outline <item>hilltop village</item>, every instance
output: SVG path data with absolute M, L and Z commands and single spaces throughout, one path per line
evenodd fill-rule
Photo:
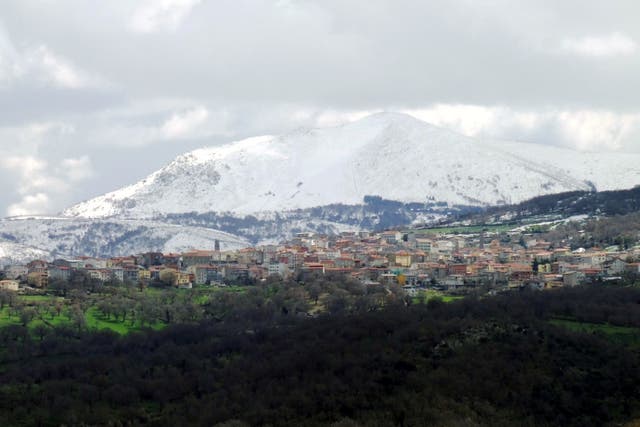
M 301 233 L 283 244 L 247 248 L 235 251 L 221 251 L 218 244 L 211 250 L 197 250 L 181 253 L 150 252 L 106 259 L 88 257 L 62 258 L 51 261 L 34 260 L 24 265 L 4 265 L 0 289 L 16 291 L 23 289 L 45 289 L 54 281 L 68 281 L 80 274 L 95 283 L 118 282 L 141 286 L 151 285 L 190 288 L 197 285 L 252 285 L 271 277 L 303 281 L 310 275 L 345 275 L 366 285 L 401 286 L 408 295 L 416 295 L 421 289 L 430 288 L 454 294 L 465 294 L 481 287 L 492 292 L 525 288 L 545 289 L 619 279 L 640 273 L 640 247 L 622 251 L 615 247 L 572 250 L 569 246 L 557 247 L 533 234 L 519 232 L 458 234 L 427 234 L 420 231 L 348 232 L 335 236 Z

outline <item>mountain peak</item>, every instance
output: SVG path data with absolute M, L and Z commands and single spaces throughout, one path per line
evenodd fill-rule
M 436 127 L 436 126 L 405 113 L 384 111 L 371 114 L 360 119 L 353 123 L 379 123 L 393 125 L 400 125 L 423 126 Z
M 593 182 L 599 190 L 627 188 L 640 183 L 640 173 L 637 169 L 640 155 L 593 154 L 533 144 L 479 141 L 429 124 L 407 114 L 383 111 L 342 126 L 294 132 L 276 137 L 253 138 L 187 153 L 140 182 L 75 206 L 65 211 L 66 216 L 95 217 L 117 216 L 147 218 L 163 214 L 194 212 L 223 212 L 238 216 L 303 209 L 340 203 L 353 205 L 361 204 L 365 195 L 374 195 L 402 202 L 445 202 L 452 205 L 491 205 L 519 202 L 538 195 L 588 189 L 586 181 Z

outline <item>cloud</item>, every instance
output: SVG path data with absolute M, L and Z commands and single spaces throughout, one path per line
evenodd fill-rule
M 20 178 L 20 184 L 18 187 L 18 193 L 23 194 L 23 195 L 31 192 L 36 189 L 43 187 L 47 185 L 47 177 L 43 175 L 46 170 L 47 165 L 46 161 L 37 158 L 33 156 L 12 156 L 2 159 L 0 166 L 1 166 L 11 171 Z
M 598 58 L 618 56 L 628 56 L 634 54 L 637 49 L 637 43 L 630 37 L 620 33 L 615 32 L 608 35 L 600 36 L 589 36 L 578 38 L 564 38 L 561 43 L 561 48 L 565 51 L 582 56 Z
M 38 194 L 24 196 L 18 203 L 11 204 L 7 209 L 7 216 L 18 216 L 31 215 L 48 212 L 50 205 L 50 198 L 44 193 L 36 193 Z
M 144 103 L 142 105 L 130 106 L 112 111 L 108 114 L 99 114 L 89 119 L 86 130 L 88 134 L 87 138 L 100 146 L 115 146 L 132 149 L 152 145 L 160 146 L 169 142 L 183 143 L 188 140 L 203 139 L 223 135 L 228 135 L 228 112 L 223 108 L 212 111 L 203 106 L 191 107 L 186 107 L 185 102 L 179 100 L 172 102 L 165 100 L 158 100 L 158 102 Z
M 0 87 L 10 87 L 13 83 L 31 79 L 34 82 L 59 88 L 76 90 L 90 88 L 102 88 L 107 86 L 106 82 L 101 78 L 77 67 L 72 62 L 60 55 L 44 44 L 33 47 L 28 47 L 21 49 L 16 49 L 6 33 L 0 30 Z
M 55 147 L 48 147 L 49 144 L 56 144 L 60 141 L 74 135 L 75 128 L 65 123 L 57 122 L 31 123 L 22 127 L 0 128 L 0 173 L 3 178 L 0 184 L 0 191 L 7 206 L 6 213 L 10 215 L 43 214 L 62 207 L 70 198 L 77 185 L 83 183 L 93 175 L 93 169 L 89 155 L 67 157 L 56 155 Z M 48 155 L 43 153 L 54 148 Z
M 556 120 L 559 125 L 562 137 L 567 141 L 571 141 L 574 147 L 583 150 L 614 149 L 627 149 L 632 148 L 639 149 L 638 145 L 640 133 L 640 113 L 632 114 L 617 114 L 605 111 L 596 111 L 582 110 L 580 111 L 565 111 L 558 113 Z
M 95 79 L 91 78 L 87 73 L 77 68 L 68 61 L 50 50 L 47 46 L 41 45 L 27 54 L 27 62 L 37 74 L 40 80 L 51 83 L 59 87 L 71 89 L 80 89 L 95 85 Z
M 14 156 L 5 158 L 0 162 L 0 166 L 12 172 L 18 179 L 17 193 L 25 197 L 33 195 L 34 193 L 47 192 L 61 193 L 69 188 L 60 177 L 50 175 L 48 168 L 49 165 L 47 161 L 30 155 L 25 156 Z
M 0 127 L 0 154 L 3 154 L 5 158 L 14 155 L 33 154 L 46 140 L 54 140 L 58 138 L 67 138 L 74 134 L 76 130 L 74 126 L 67 122 L 57 121 L 46 121 L 25 124 L 20 126 L 12 126 Z
M 640 112 L 632 113 L 617 113 L 612 111 L 579 109 L 571 110 L 549 108 L 538 110 L 519 110 L 503 106 L 459 105 L 452 104 L 438 104 L 429 108 L 404 110 L 405 112 L 435 125 L 451 129 L 465 135 L 482 138 L 522 141 L 561 146 L 584 151 L 609 151 L 613 150 L 632 151 L 640 151 Z
M 132 30 L 136 32 L 145 33 L 150 33 L 158 31 L 175 31 L 189 14 L 194 6 L 201 2 L 199 0 L 147 0 L 134 11 L 129 23 Z
M 206 121 L 209 116 L 209 111 L 203 107 L 199 107 L 180 113 L 176 113 L 162 125 L 161 131 L 164 137 L 170 139 L 188 136 L 191 134 Z
M 87 155 L 77 158 L 66 158 L 62 160 L 61 165 L 56 171 L 60 176 L 65 177 L 69 182 L 73 183 L 82 181 L 92 177 L 93 173 L 92 165 L 89 157 Z
M 28 0 L 3 7 L 2 15 L 17 46 L 43 44 L 79 68 L 99 72 L 123 90 L 125 101 L 157 97 L 190 98 L 205 104 L 218 99 L 228 106 L 244 102 L 267 103 L 294 103 L 328 109 L 381 109 L 391 104 L 418 107 L 434 103 L 515 104 L 536 107 L 559 104 L 608 109 L 635 108 L 640 62 L 631 56 L 627 68 L 603 70 L 595 60 L 577 70 L 573 57 L 561 48 L 564 39 L 568 49 L 583 50 L 584 39 L 602 40 L 614 52 L 628 52 L 628 41 L 640 40 L 639 28 L 631 18 L 640 14 L 640 6 L 631 2 L 610 4 L 540 1 L 513 2 L 496 0 L 487 3 L 464 0 L 402 1 L 285 1 L 279 0 L 247 1 L 142 0 L 138 2 L 115 1 L 86 4 L 70 0 L 30 5 Z M 56 19 L 71 14 L 75 19 Z
M 19 56 L 5 31 L 0 26 L 0 88 L 8 84 L 22 74 L 21 64 L 15 59 Z
M 54 187 L 60 183 L 46 175 L 47 162 L 32 156 L 13 156 L 4 159 L 0 162 L 0 166 L 9 171 L 14 175 L 18 177 L 17 181 L 18 185 L 16 191 L 20 198 L 19 201 L 8 206 L 6 213 L 10 216 L 44 213 L 50 209 L 50 200 L 45 191 Z
M 31 156 L 20 157 L 18 156 L 13 156 L 11 157 L 3 158 L 0 162 L 0 164 L 6 168 L 27 176 L 32 175 L 41 171 L 46 168 L 46 162 Z
M 495 139 L 514 140 L 560 146 L 587 151 L 605 151 L 610 150 L 639 151 L 640 111 L 623 113 L 612 110 L 576 108 L 547 108 L 531 109 L 502 105 L 456 104 L 439 103 L 419 108 L 409 108 L 391 105 L 376 109 L 333 109 L 293 104 L 270 105 L 266 107 L 248 105 L 232 108 L 212 105 L 187 107 L 160 101 L 160 110 L 148 104 L 124 110 L 99 123 L 90 125 L 92 134 L 84 139 L 99 141 L 102 146 L 120 145 L 126 150 L 153 144 L 155 147 L 172 146 L 185 151 L 205 145 L 213 145 L 255 135 L 284 133 L 295 129 L 334 126 L 354 121 L 379 111 L 398 111 L 407 113 L 427 122 L 473 137 Z M 122 126 L 127 122 L 152 122 L 146 125 Z M 149 116 L 144 115 L 146 108 Z
M 70 158 L 62 159 L 57 167 L 42 159 L 31 156 L 15 156 L 4 159 L 0 163 L 0 167 L 11 172 L 18 177 L 16 192 L 21 199 L 17 202 L 9 205 L 6 212 L 8 216 L 50 213 L 52 209 L 61 209 L 60 202 L 68 199 L 68 193 L 72 190 L 73 186 L 91 177 L 93 173 L 90 159 L 86 156 L 78 158 Z
M 52 211 L 136 181 L 185 151 L 261 134 L 279 134 L 301 127 L 319 127 L 340 124 L 375 111 L 409 111 L 430 122 L 476 137 L 519 140 L 590 150 L 640 150 L 638 124 L 640 82 L 639 27 L 640 1 L 599 2 L 539 0 L 474 2 L 467 0 L 351 0 L 298 1 L 294 0 L 225 1 L 155 0 L 90 2 L 18 0 L 1 3 L 0 17 L 0 158 L 34 158 L 47 164 L 30 179 L 0 164 L 0 213 L 29 195 L 47 194 Z M 66 188 L 56 193 L 42 186 L 45 179 Z

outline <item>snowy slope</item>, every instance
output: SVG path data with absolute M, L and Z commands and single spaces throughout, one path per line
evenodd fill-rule
M 39 259 L 50 259 L 51 255 L 49 252 L 36 248 L 11 241 L 1 240 L 0 238 L 0 268 L 6 265 L 27 263 L 32 260 Z
M 95 256 L 113 256 L 139 253 L 147 251 L 180 252 L 195 249 L 213 249 L 216 238 L 220 243 L 221 249 L 226 250 L 243 248 L 251 245 L 248 241 L 230 234 L 207 228 L 176 225 L 143 220 L 93 220 L 81 218 L 36 218 L 8 218 L 0 220 L 0 259 L 27 259 L 82 255 Z
M 93 218 L 117 217 L 151 218 L 159 214 L 193 212 L 228 212 L 238 216 L 328 205 L 332 203 L 359 204 L 365 195 L 377 195 L 387 199 L 408 202 L 436 201 L 464 205 L 489 205 L 519 202 L 538 195 L 591 188 L 591 182 L 599 190 L 628 188 L 640 183 L 639 155 L 616 153 L 584 153 L 548 146 L 510 142 L 479 141 L 433 126 L 409 116 L 395 113 L 380 113 L 343 126 L 321 129 L 302 130 L 281 136 L 252 138 L 217 147 L 200 149 L 180 156 L 170 164 L 137 183 L 69 208 L 63 214 L 67 216 Z

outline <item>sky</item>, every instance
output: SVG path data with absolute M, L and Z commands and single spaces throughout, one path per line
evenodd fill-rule
M 616 151 L 640 152 L 640 1 L 540 0 L 317 0 L 3 0 L 0 4 L 0 215 L 54 214 L 71 205 L 134 182 L 170 162 L 176 155 L 200 147 L 217 145 L 255 135 L 285 133 L 299 128 L 337 125 L 380 111 L 401 111 L 437 125 L 479 138 L 518 140 L 597 152 Z

